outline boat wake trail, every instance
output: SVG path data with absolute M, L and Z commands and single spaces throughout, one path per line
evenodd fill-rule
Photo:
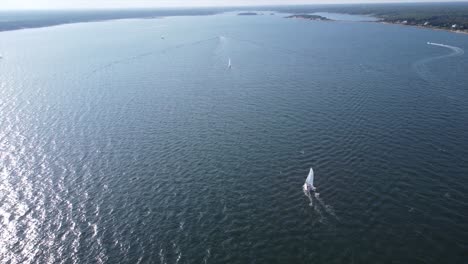
M 455 56 L 464 54 L 464 50 L 458 47 L 442 44 L 437 43 L 427 42 L 428 45 L 438 46 L 440 47 L 444 47 L 450 49 L 455 53 L 451 54 L 449 55 L 451 56 Z
M 304 189 L 304 193 L 309 200 L 309 206 L 313 208 L 316 213 L 318 214 L 319 218 L 319 222 L 323 223 L 324 222 L 328 219 L 327 218 L 321 207 L 320 207 L 318 203 L 314 203 L 314 199 L 313 197 L 318 194 L 311 195 L 313 194 L 309 191 Z
M 227 69 L 231 69 L 232 68 L 231 59 L 229 55 L 229 42 L 226 36 L 220 35 L 218 38 L 218 44 L 215 50 L 214 49 L 214 53 L 216 57 L 223 66 L 223 68 Z M 226 63 L 227 61 L 227 67 L 226 65 L 225 67 Z M 219 65 L 220 64 L 216 65 L 219 66 Z
M 170 46 L 162 49 L 144 52 L 132 56 L 121 58 L 100 66 L 94 69 L 88 73 L 85 77 L 86 78 L 97 73 L 106 69 L 111 68 L 117 65 L 126 63 L 140 59 L 146 57 L 161 54 L 180 49 L 190 46 L 194 46 L 220 39 L 216 35 L 215 37 L 211 37 L 204 39 L 194 41 L 190 42 L 180 43 L 176 45 Z
M 451 50 L 451 52 L 447 54 L 427 58 L 420 60 L 413 64 L 413 68 L 422 79 L 426 81 L 431 82 L 431 77 L 432 75 L 430 71 L 427 66 L 429 64 L 434 61 L 447 58 L 452 57 L 460 56 L 464 54 L 464 50 L 458 47 L 448 45 L 444 44 L 435 43 L 431 42 L 427 42 L 428 46 L 429 45 L 446 48 L 450 50 Z
M 318 193 L 316 193 L 315 196 L 314 196 L 318 203 L 325 211 L 325 212 L 336 220 L 339 221 L 339 219 L 335 212 L 334 208 L 330 205 L 327 204 L 320 198 Z
M 309 206 L 313 208 L 315 212 L 319 215 L 320 221 L 321 222 L 323 222 L 329 219 L 330 217 L 337 221 L 341 220 L 337 216 L 333 207 L 332 206 L 325 203 L 321 197 L 320 199 L 320 194 L 316 192 L 312 192 L 308 190 L 303 190 L 306 197 L 308 197 L 309 201 Z
M 332 217 L 335 220 L 339 221 L 339 219 L 336 215 L 334 211 L 333 207 L 327 204 L 320 198 L 320 193 L 316 192 L 316 188 L 314 185 L 314 172 L 312 167 L 310 170 L 303 187 L 304 194 L 308 197 L 309 201 L 310 201 L 309 206 L 313 207 L 316 212 L 318 213 L 320 222 L 326 221 L 328 217 Z
M 303 189 L 305 196 L 308 197 L 309 201 L 310 201 L 309 206 L 313 206 L 313 201 L 311 193 L 307 190 Z

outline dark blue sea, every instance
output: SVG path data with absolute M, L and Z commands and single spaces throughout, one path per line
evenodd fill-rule
M 468 263 L 468 35 L 398 25 L 353 21 L 313 21 L 285 18 L 285 14 L 265 12 L 256 16 L 238 16 L 235 12 L 213 15 L 114 20 L 0 32 L 0 263 L 404 263 Z M 317 194 L 307 197 L 301 189 L 310 167 L 314 168 Z

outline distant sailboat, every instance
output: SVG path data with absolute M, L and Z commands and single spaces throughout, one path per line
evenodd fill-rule
M 315 191 L 316 189 L 314 185 L 314 172 L 312 168 L 310 168 L 310 170 L 305 182 L 303 186 L 303 187 L 305 191 Z
M 232 58 L 229 58 L 228 63 L 228 68 L 232 68 L 231 59 Z

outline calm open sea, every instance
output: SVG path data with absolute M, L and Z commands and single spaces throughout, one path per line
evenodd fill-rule
M 262 16 L 238 16 L 234 13 L 206 16 L 189 16 L 82 23 L 0 33 L 0 233 L 0 263 L 400 263 L 466 263 L 468 259 L 468 58 L 468 35 L 367 22 L 328 22 L 287 19 L 283 15 L 266 13 Z M 301 190 L 310 166 L 315 169 L 315 184 L 320 195 L 309 200 Z M 428 45 L 427 41 L 444 45 Z

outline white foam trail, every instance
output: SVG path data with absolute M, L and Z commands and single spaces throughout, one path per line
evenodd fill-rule
M 337 218 L 333 211 L 330 211 L 333 213 L 331 214 L 327 208 L 328 204 L 327 206 L 323 201 L 318 198 L 319 197 L 319 193 L 314 192 L 314 196 L 310 191 L 303 189 L 304 193 L 308 198 L 310 203 L 309 204 L 310 207 L 313 207 L 314 211 L 318 214 L 319 218 L 319 222 L 323 223 L 327 221 L 328 219 L 326 214 L 332 215 L 335 219 L 337 219 Z M 318 200 L 314 203 L 314 199 Z
M 227 37 L 223 35 L 219 35 L 218 38 L 218 44 L 214 51 L 215 56 L 221 61 L 222 61 L 221 64 L 225 64 L 227 60 L 227 66 L 223 66 L 228 70 L 232 68 L 231 57 L 227 54 L 229 54 L 229 42 Z
M 319 221 L 323 223 L 323 222 L 327 220 L 327 218 L 322 209 L 317 203 L 314 203 L 314 197 L 309 191 L 305 191 L 307 192 L 306 196 L 308 197 L 310 202 L 309 205 L 311 208 L 312 206 L 314 210 L 319 216 Z
M 427 68 L 426 65 L 436 60 L 452 57 L 464 55 L 464 50 L 458 47 L 448 45 L 444 44 L 429 42 L 426 43 L 429 45 L 446 48 L 451 50 L 452 52 L 448 54 L 431 57 L 420 60 L 414 63 L 413 66 L 414 69 L 423 80 L 430 82 L 431 80 L 432 75 Z
M 308 197 L 310 202 L 309 205 L 309 206 L 313 206 L 313 200 L 309 191 L 304 188 L 303 187 L 303 191 L 306 197 Z
M 326 204 L 319 196 L 317 192 L 315 196 L 315 197 L 318 202 L 322 207 L 323 205 L 324 210 L 330 215 L 334 218 L 339 221 L 339 219 L 336 214 L 334 208 L 330 205 Z
M 451 56 L 455 56 L 462 55 L 464 54 L 464 50 L 458 47 L 448 45 L 444 44 L 435 43 L 431 42 L 427 42 L 428 45 L 430 45 L 442 47 L 447 48 L 453 50 L 454 53 L 452 54 L 449 55 Z
M 314 196 L 309 190 L 303 189 L 304 193 L 308 198 L 310 203 L 309 202 L 309 206 L 313 207 L 315 211 L 319 214 L 321 220 L 326 219 L 326 218 L 323 213 L 324 209 L 325 213 L 331 216 L 336 220 L 338 221 L 340 220 L 338 216 L 337 216 L 333 207 L 332 206 L 325 203 L 321 197 L 320 199 L 320 194 L 316 192 L 313 192 Z M 318 202 L 314 203 L 314 198 Z
M 208 263 L 208 259 L 209 259 L 211 255 L 211 251 L 209 247 L 206 251 L 206 255 L 204 257 L 203 261 L 205 264 Z
M 215 40 L 220 37 L 210 37 L 208 38 L 194 41 L 190 42 L 181 43 L 176 45 L 170 46 L 166 48 L 158 50 L 152 50 L 138 54 L 128 57 L 121 58 L 117 60 L 112 61 L 98 67 L 89 72 L 84 78 L 88 78 L 92 75 L 105 69 L 111 68 L 117 65 L 131 62 L 142 58 L 159 54 L 163 54 L 167 52 L 176 50 L 181 49 L 186 47 L 199 45 L 203 43 Z
M 164 263 L 163 264 L 167 263 L 165 260 L 165 256 L 163 248 L 161 248 L 159 252 L 160 263 Z

